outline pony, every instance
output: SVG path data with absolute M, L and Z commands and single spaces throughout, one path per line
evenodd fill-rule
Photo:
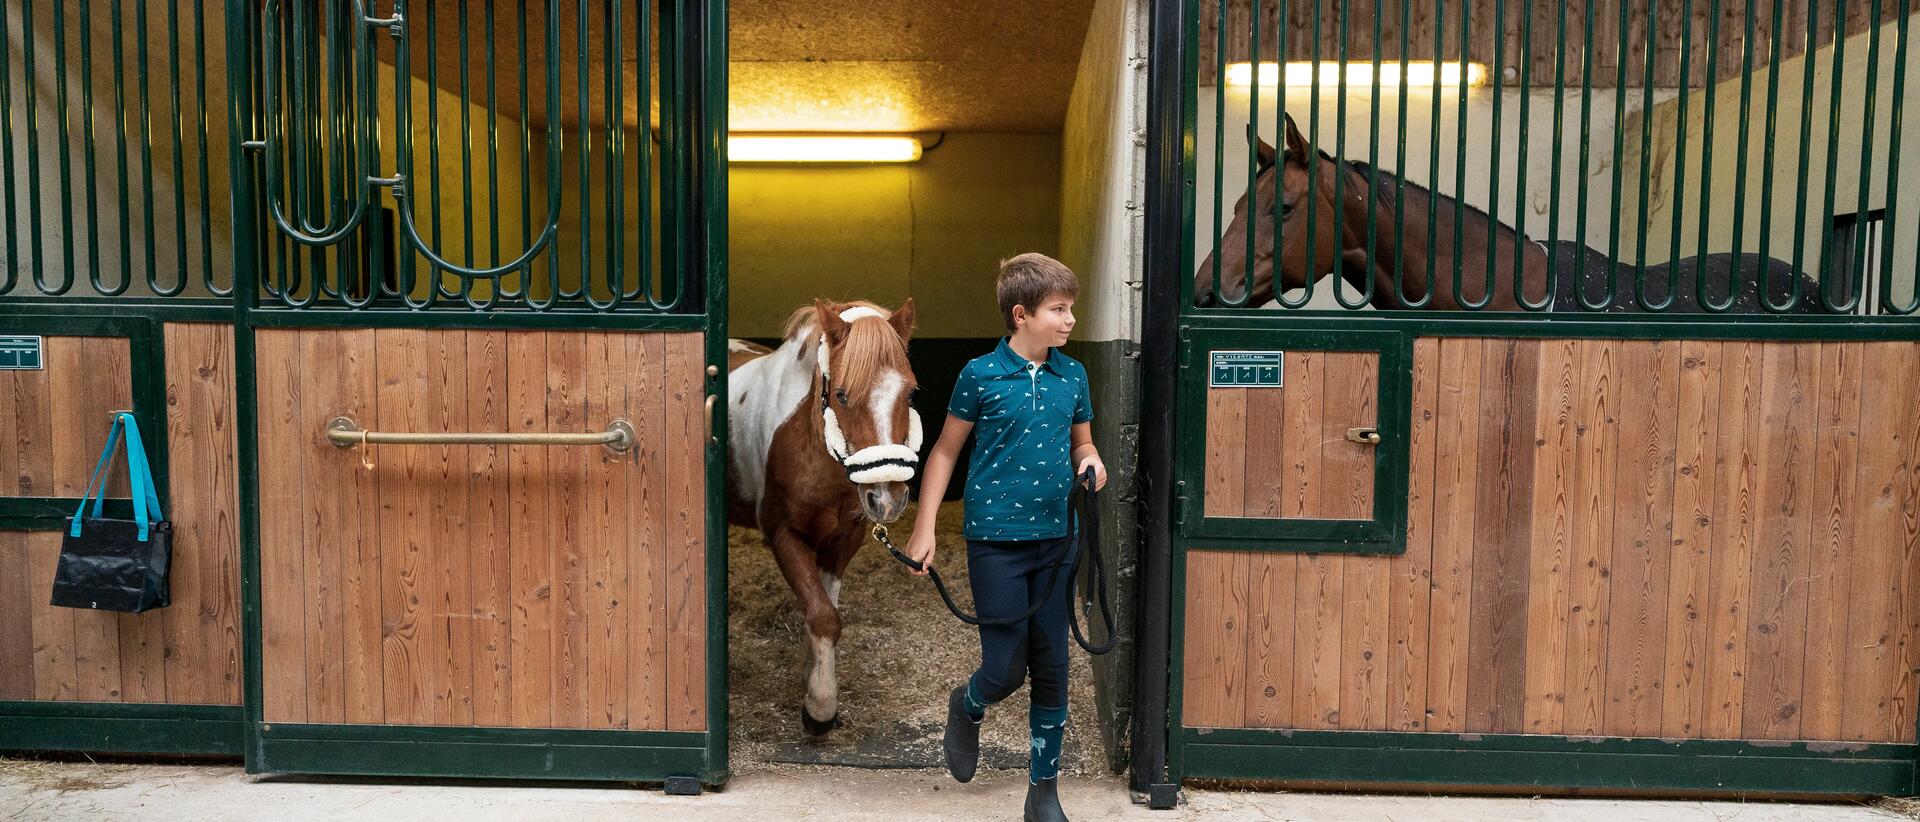
M 1594 310 L 1609 299 L 1608 286 L 1616 270 L 1634 270 L 1577 241 L 1537 242 L 1476 208 L 1355 160 L 1342 163 L 1308 145 L 1290 115 L 1284 117 L 1284 152 L 1256 137 L 1256 183 L 1235 204 L 1232 222 L 1194 276 L 1195 304 L 1204 307 L 1220 304 L 1222 295 L 1250 297 L 1244 305 L 1256 307 L 1274 299 L 1276 257 L 1282 291 L 1301 288 L 1331 271 L 1361 294 L 1371 284 L 1371 308 L 1396 309 L 1520 311 L 1522 295 L 1532 307 L 1553 311 Z M 1757 254 L 1713 253 L 1645 267 L 1647 308 L 1632 296 L 1630 282 L 1604 309 L 1611 312 L 1700 313 L 1704 299 L 1735 314 L 1765 311 L 1756 282 L 1766 282 L 1766 299 L 1777 307 L 1802 294 L 1790 313 L 1826 313 L 1815 281 L 1783 262 Z M 1404 215 L 1403 239 L 1397 245 L 1392 234 L 1397 215 Z M 1277 198 L 1282 248 L 1276 254 L 1274 210 Z M 1375 224 L 1372 254 L 1368 254 L 1369 223 Z M 1219 295 L 1214 292 L 1214 266 L 1219 266 Z M 1247 231 L 1254 231 L 1250 262 Z M 1742 284 L 1738 293 L 1730 293 L 1729 283 Z M 1396 213 L 1396 197 L 1405 205 Z
M 791 313 L 779 349 L 729 339 L 729 421 L 730 469 L 727 479 L 728 519 L 732 524 L 759 529 L 802 610 L 808 631 L 801 721 L 808 735 L 821 735 L 840 725 L 834 659 L 842 625 L 838 606 L 842 576 L 868 534 L 863 521 L 885 524 L 899 519 L 908 502 L 908 483 L 917 471 L 923 435 L 920 420 L 908 401 L 917 384 L 906 353 L 916 313 L 911 297 L 891 313 L 869 302 L 834 303 L 820 299 Z

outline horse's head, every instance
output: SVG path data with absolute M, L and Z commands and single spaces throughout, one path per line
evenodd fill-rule
M 1283 247 L 1279 255 L 1281 290 L 1301 288 L 1338 264 L 1339 215 L 1333 206 L 1331 178 L 1321 178 L 1312 203 L 1307 203 L 1310 174 L 1328 174 L 1317 152 L 1308 145 L 1290 116 L 1285 116 L 1284 151 L 1280 152 L 1255 135 L 1256 175 L 1253 189 L 1239 197 L 1231 222 L 1211 253 L 1195 273 L 1195 304 L 1204 307 L 1219 304 L 1221 295 L 1232 297 L 1246 294 L 1249 280 L 1253 290 L 1245 306 L 1259 306 L 1274 297 L 1275 231 L 1275 205 L 1277 197 Z M 1313 272 L 1308 272 L 1308 211 L 1317 211 L 1312 228 Z M 1220 294 L 1213 292 L 1215 259 L 1219 264 Z M 1253 260 L 1248 260 L 1248 231 L 1253 231 Z
M 823 417 L 825 448 L 845 469 L 849 480 L 858 487 L 860 505 L 867 518 L 877 523 L 891 523 L 903 513 L 908 500 L 907 483 L 918 469 L 922 430 L 919 418 L 908 402 L 917 384 L 906 352 L 914 321 L 914 304 L 910 297 L 892 313 L 865 302 L 837 303 L 816 299 L 812 318 L 823 343 L 818 347 L 817 404 Z

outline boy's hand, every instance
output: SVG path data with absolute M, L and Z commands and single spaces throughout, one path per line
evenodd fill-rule
M 1089 466 L 1093 467 L 1095 471 L 1094 490 L 1102 490 L 1107 480 L 1107 474 L 1103 463 L 1097 454 L 1091 454 L 1081 460 L 1075 471 L 1076 482 Z
M 932 567 L 936 550 L 936 541 L 933 533 L 925 533 L 916 528 L 911 536 L 905 551 L 908 556 L 921 564 L 920 570 L 908 569 L 915 575 L 926 576 Z

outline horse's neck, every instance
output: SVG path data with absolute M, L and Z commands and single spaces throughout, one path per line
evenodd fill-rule
M 1457 199 L 1410 182 L 1405 184 L 1400 213 L 1396 211 L 1396 196 L 1381 192 L 1372 197 L 1373 212 L 1369 213 L 1369 197 L 1374 181 L 1357 167 L 1345 166 L 1350 188 L 1360 194 L 1339 204 L 1342 215 L 1342 249 L 1368 249 L 1368 224 L 1374 225 L 1372 271 L 1343 266 L 1341 272 L 1355 288 L 1364 288 L 1366 276 L 1376 279 L 1373 305 L 1382 309 L 1398 304 L 1393 275 L 1395 260 L 1400 264 L 1408 299 L 1419 300 L 1431 290 L 1426 280 L 1428 259 L 1455 251 L 1451 236 L 1457 227 L 1462 241 L 1457 249 L 1466 272 L 1483 271 L 1494 247 L 1510 247 L 1524 236 L 1479 209 L 1458 207 Z M 1510 278 L 1502 277 L 1496 282 L 1496 302 L 1503 302 L 1512 290 Z M 1425 219 L 1430 204 L 1437 220 L 1430 223 Z M 1394 225 L 1403 225 L 1400 242 L 1396 242 Z M 1494 228 L 1493 246 L 1487 243 L 1489 224 Z M 1374 169 L 1371 174 L 1390 178 Z M 1392 180 L 1386 180 L 1383 187 L 1392 187 Z

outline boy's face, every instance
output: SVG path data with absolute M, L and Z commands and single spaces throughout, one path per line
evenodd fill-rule
M 1068 342 L 1069 335 L 1076 322 L 1072 309 L 1075 302 L 1073 297 L 1055 293 L 1044 298 L 1033 312 L 1027 313 L 1024 306 L 1016 307 L 1016 333 L 1051 347 L 1063 345 Z

